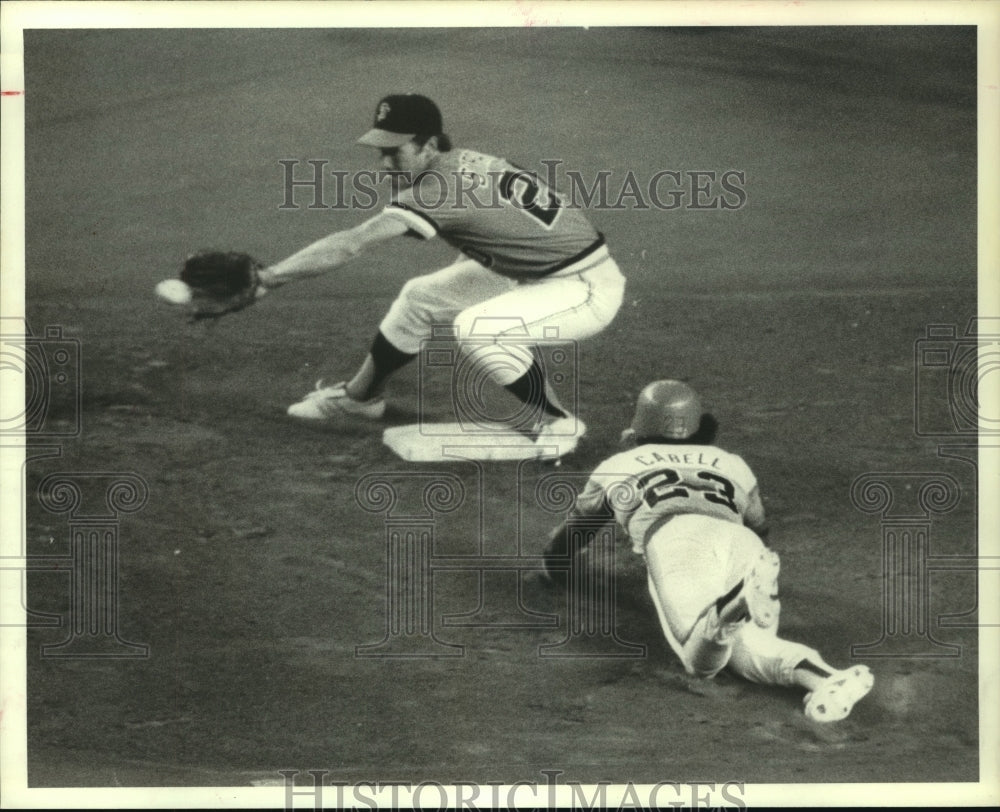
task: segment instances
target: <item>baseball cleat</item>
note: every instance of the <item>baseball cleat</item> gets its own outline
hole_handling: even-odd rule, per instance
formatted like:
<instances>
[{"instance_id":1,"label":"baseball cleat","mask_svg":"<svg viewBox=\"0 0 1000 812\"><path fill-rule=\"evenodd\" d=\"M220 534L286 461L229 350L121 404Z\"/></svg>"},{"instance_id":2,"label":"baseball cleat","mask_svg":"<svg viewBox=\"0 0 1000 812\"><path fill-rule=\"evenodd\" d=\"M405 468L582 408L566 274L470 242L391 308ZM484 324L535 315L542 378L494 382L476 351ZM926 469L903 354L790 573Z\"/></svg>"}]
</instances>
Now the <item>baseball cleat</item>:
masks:
<instances>
[{"instance_id":1,"label":"baseball cleat","mask_svg":"<svg viewBox=\"0 0 1000 812\"><path fill-rule=\"evenodd\" d=\"M549 420L536 426L534 443L538 448L557 446L559 451L554 455L558 457L573 452L576 448L580 440L586 433L586 427L582 420L572 415Z\"/></svg>"},{"instance_id":2,"label":"baseball cleat","mask_svg":"<svg viewBox=\"0 0 1000 812\"><path fill-rule=\"evenodd\" d=\"M778 622L780 611L780 602L778 598L778 577L780 569L780 559L777 553L767 548L760 556L750 574L747 584L746 596L752 618L756 624L762 628L772 627Z\"/></svg>"},{"instance_id":3,"label":"baseball cleat","mask_svg":"<svg viewBox=\"0 0 1000 812\"><path fill-rule=\"evenodd\" d=\"M845 670L836 672L829 677L815 690L804 696L804 713L811 720L824 723L842 720L848 716L856 703L866 696L873 687L874 678L869 668L862 664Z\"/></svg>"},{"instance_id":4,"label":"baseball cleat","mask_svg":"<svg viewBox=\"0 0 1000 812\"><path fill-rule=\"evenodd\" d=\"M304 397L301 401L290 406L287 411L289 416L306 420L321 420L334 419L345 415L356 416L372 420L379 420L384 414L386 405L384 399L376 398L366 401L356 401L347 394L345 382L324 388L322 380L317 381L315 390Z\"/></svg>"}]
</instances>

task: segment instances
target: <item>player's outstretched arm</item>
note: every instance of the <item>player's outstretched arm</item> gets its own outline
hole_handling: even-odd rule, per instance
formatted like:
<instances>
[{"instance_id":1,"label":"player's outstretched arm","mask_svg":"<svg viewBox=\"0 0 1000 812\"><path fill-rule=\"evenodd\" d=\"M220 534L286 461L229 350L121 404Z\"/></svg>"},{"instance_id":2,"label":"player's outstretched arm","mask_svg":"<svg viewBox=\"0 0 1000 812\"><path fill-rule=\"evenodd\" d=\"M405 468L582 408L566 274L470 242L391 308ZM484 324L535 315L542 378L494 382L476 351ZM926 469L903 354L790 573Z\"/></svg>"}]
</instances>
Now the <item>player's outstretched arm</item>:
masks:
<instances>
[{"instance_id":1,"label":"player's outstretched arm","mask_svg":"<svg viewBox=\"0 0 1000 812\"><path fill-rule=\"evenodd\" d=\"M543 553L546 572L551 582L565 586L569 568L573 566L573 560L582 549L588 546L594 536L593 531L602 524L611 524L616 520L601 484L590 478L584 489L577 497L573 508L568 517L550 532ZM587 534L574 529L574 520L587 518Z\"/></svg>"},{"instance_id":2,"label":"player's outstretched arm","mask_svg":"<svg viewBox=\"0 0 1000 812\"><path fill-rule=\"evenodd\" d=\"M261 284L267 288L273 288L294 280L312 277L325 273L351 260L373 244L405 234L409 227L400 219L380 214L354 227L334 233L312 244L281 261L261 270L259 276Z\"/></svg>"}]
</instances>

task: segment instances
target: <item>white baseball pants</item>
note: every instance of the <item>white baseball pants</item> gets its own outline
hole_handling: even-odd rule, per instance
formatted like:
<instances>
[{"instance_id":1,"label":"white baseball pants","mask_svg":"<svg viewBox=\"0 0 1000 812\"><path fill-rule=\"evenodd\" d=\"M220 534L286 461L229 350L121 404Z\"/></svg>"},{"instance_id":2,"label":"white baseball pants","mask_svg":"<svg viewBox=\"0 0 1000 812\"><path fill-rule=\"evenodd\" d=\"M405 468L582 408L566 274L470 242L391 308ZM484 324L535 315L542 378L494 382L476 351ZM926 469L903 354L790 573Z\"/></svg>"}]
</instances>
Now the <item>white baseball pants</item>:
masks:
<instances>
[{"instance_id":1,"label":"white baseball pants","mask_svg":"<svg viewBox=\"0 0 1000 812\"><path fill-rule=\"evenodd\" d=\"M728 665L735 673L753 682L790 687L796 685L792 672L802 660L819 658L818 652L804 645L777 637L777 624L767 629L760 628L752 621L743 624L735 635L721 640L715 635L715 601L735 588L739 581L747 577L765 547L759 537L746 527L711 517L686 514L677 516L651 535L645 546L649 589L667 640L690 674L710 678Z\"/></svg>"},{"instance_id":2,"label":"white baseball pants","mask_svg":"<svg viewBox=\"0 0 1000 812\"><path fill-rule=\"evenodd\" d=\"M413 278L405 284L380 325L381 333L402 352L419 354L422 342L432 337L432 326L451 323L457 330L457 340L474 364L480 356L493 380L500 385L508 385L525 374L533 363L532 344L539 342L571 342L595 336L611 322L623 301L625 279L605 247L580 263L583 268L570 267L554 275L519 283L491 272L478 263L465 257L438 271ZM502 348L500 360L496 348Z\"/></svg>"}]
</instances>

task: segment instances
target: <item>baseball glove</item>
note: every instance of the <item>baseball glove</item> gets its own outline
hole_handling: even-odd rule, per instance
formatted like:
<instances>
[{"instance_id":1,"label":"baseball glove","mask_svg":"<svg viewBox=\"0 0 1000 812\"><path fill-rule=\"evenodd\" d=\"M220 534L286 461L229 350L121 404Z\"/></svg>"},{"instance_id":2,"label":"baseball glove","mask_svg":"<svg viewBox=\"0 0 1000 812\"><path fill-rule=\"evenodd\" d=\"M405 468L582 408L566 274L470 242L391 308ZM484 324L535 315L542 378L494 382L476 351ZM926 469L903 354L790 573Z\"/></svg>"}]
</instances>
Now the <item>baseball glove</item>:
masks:
<instances>
[{"instance_id":1,"label":"baseball glove","mask_svg":"<svg viewBox=\"0 0 1000 812\"><path fill-rule=\"evenodd\" d=\"M258 271L265 266L248 254L237 252L201 251L187 257L179 278L191 289L191 321L214 318L245 309L254 303L266 291L261 285Z\"/></svg>"}]
</instances>

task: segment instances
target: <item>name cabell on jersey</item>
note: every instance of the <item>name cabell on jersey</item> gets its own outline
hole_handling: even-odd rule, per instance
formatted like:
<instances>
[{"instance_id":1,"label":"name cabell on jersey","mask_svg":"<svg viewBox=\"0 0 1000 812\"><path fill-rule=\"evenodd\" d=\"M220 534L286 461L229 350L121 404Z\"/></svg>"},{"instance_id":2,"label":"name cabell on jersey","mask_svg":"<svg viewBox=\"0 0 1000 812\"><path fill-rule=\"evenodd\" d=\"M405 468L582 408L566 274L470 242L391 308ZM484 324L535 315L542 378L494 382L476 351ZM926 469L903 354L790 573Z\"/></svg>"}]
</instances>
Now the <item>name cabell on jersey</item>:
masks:
<instances>
[{"instance_id":1,"label":"name cabell on jersey","mask_svg":"<svg viewBox=\"0 0 1000 812\"><path fill-rule=\"evenodd\" d=\"M575 503L578 515L613 514L616 520L627 532L636 550L640 552L650 532L672 516L691 513L710 516L742 525L753 494L758 486L755 475L740 456L713 446L649 444L611 456L595 469Z\"/></svg>"},{"instance_id":2,"label":"name cabell on jersey","mask_svg":"<svg viewBox=\"0 0 1000 812\"><path fill-rule=\"evenodd\" d=\"M425 239L439 236L467 256L498 274L517 280L525 280L574 273L582 263L597 260L599 251L607 251L604 239L580 210L565 206L563 199L534 174L503 159L466 149L439 153L432 167L415 178L411 187L394 194L384 213L403 219L414 233Z\"/></svg>"},{"instance_id":3,"label":"name cabell on jersey","mask_svg":"<svg viewBox=\"0 0 1000 812\"><path fill-rule=\"evenodd\" d=\"M716 453L690 452L681 454L675 453L661 453L653 451L643 454L636 454L634 458L640 464L652 466L658 463L671 463L677 465L694 465L718 468L723 458Z\"/></svg>"}]
</instances>

